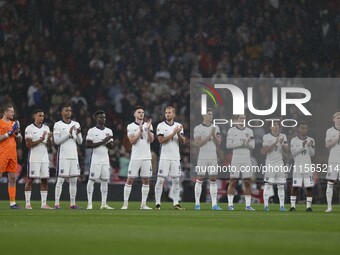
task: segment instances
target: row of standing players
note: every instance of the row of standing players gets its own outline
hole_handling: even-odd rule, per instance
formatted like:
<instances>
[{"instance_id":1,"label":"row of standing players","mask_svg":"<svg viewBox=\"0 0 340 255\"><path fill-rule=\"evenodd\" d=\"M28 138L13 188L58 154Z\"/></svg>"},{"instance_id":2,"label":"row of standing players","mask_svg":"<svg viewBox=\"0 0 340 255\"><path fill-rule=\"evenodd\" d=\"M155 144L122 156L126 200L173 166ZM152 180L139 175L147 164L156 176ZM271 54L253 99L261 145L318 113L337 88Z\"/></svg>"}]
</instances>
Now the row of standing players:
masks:
<instances>
[{"instance_id":1,"label":"row of standing players","mask_svg":"<svg viewBox=\"0 0 340 255\"><path fill-rule=\"evenodd\" d=\"M292 139L289 147L286 135L280 132L280 121L274 121L270 127L270 132L264 135L261 152L266 155L266 170L264 180L264 190L263 194L264 206L264 211L269 211L269 198L274 195L273 190L273 184L277 185L278 194L280 205L279 210L282 212L286 211L284 206L285 196L285 189L286 179L283 158L285 154L291 153L294 159L293 181L290 200L291 200L291 206L290 211L295 211L298 188L306 187L306 212L312 212L312 188L314 187L313 168L311 158L315 153L315 140L307 135L308 131L308 124L303 121L299 122L297 126L297 131L298 135ZM233 168L230 172L230 180L228 188L228 206L227 210L233 211L235 207L233 203L237 179L242 175L244 187L245 203L246 203L245 210L250 211L254 211L251 205L251 183L252 171L243 171L246 169L251 169L251 152L255 147L255 140L253 131L241 123L246 123L246 115L234 115L235 123L240 123L235 126L230 128L227 133L226 147L233 150L233 154L231 164ZM216 146L221 143L221 139L219 127L212 125L213 117L212 109L208 109L206 115L203 115L203 123L194 128L194 136L195 142L200 148L197 165L198 167L197 173L198 177L195 186L195 199L196 201L195 210L200 210L200 205L199 201L204 173L208 170L210 182L210 191L212 203L212 209L220 210L221 208L216 205L215 189L214 184L216 181L216 168L206 168L209 166L217 165ZM340 111L333 114L334 126L328 129L326 133L325 143L326 147L330 151L328 160L326 197L328 206L325 212L332 212L332 206L333 188L335 180L339 179L340 131ZM203 168L202 175L199 171Z\"/></svg>"},{"instance_id":2,"label":"row of standing players","mask_svg":"<svg viewBox=\"0 0 340 255\"><path fill-rule=\"evenodd\" d=\"M60 209L60 198L64 181L67 177L69 181L70 209L79 209L80 207L76 205L77 179L80 174L77 145L83 144L80 124L71 119L72 111L70 105L62 105L61 110L62 119L54 124L53 131L51 133L49 127L43 124L44 118L44 112L40 109L35 110L33 123L25 128L25 144L29 149L27 165L28 180L25 185L25 191L26 209L32 209L30 201L33 179L41 179L41 209ZM127 209L131 188L136 177L140 176L142 180L142 201L140 209L147 210L153 209L145 205L149 192L149 179L152 175L150 143L154 140L152 121L144 122L144 108L136 105L134 113L135 121L128 125L127 134L132 146L131 158L128 170L128 177L124 189L124 206L120 209ZM110 176L110 165L108 149L113 148L113 131L105 126L106 120L105 112L100 110L95 113L96 125L88 130L86 137L86 147L92 149L89 179L87 186L88 205L86 209L93 209L92 198L95 180L100 180L101 185L100 189L102 198L101 209L114 209L107 204L108 183ZM175 109L169 106L165 111L166 120L157 127L158 140L162 145L160 167L165 170L160 170L156 186L156 200L160 202L164 178L175 171L173 179L174 191L174 208L183 209L178 202L180 189L179 180L181 173L179 149L178 141L185 143L182 126L174 121ZM23 138L20 132L20 125L18 121L14 121L14 107L9 104L3 107L2 116L0 123L0 179L6 171L8 176L8 190L11 209L20 209L15 201L16 193L16 182L17 160L16 143L21 143ZM49 164L48 149L53 143L58 146L57 167L57 182L55 188L55 203L53 208L46 204L48 186L47 181L49 177ZM170 173L165 168L172 168ZM172 130L170 135L169 128Z\"/></svg>"},{"instance_id":3,"label":"row of standing players","mask_svg":"<svg viewBox=\"0 0 340 255\"><path fill-rule=\"evenodd\" d=\"M28 163L28 174L29 180L25 186L26 209L31 209L30 199L33 179L37 178L41 179L41 209L53 209L46 204L47 194L47 180L49 176L49 166L48 149L52 144L52 140L58 147L58 156L57 169L58 177L55 189L55 200L54 209L60 209L59 202L65 177L69 179L70 209L79 209L75 201L77 189L77 178L80 174L77 150L77 144L82 144L83 140L79 123L71 119L72 111L70 106L64 105L61 109L62 119L55 123L52 134L47 126L43 124L44 118L44 112L38 108L34 113L34 122L25 129L25 144L29 148ZM161 145L161 149L157 180L155 187L156 209L160 209L163 184L166 177L171 176L173 185L173 203L174 209L183 210L179 202L180 189L179 180L181 173L179 143L185 143L182 124L174 121L175 115L175 110L171 105L165 108L165 121L157 125L157 137ZM152 121L144 122L144 107L136 106L134 112L135 121L127 126L127 134L132 146L131 158L128 170L128 176L124 189L124 203L121 209L128 209L128 202L134 180L139 175L142 180L142 199L140 209L147 210L153 209L145 205L149 192L149 179L152 175L150 143L154 140ZM86 209L92 209L92 197L95 181L100 179L101 185L100 189L102 197L101 209L114 209L107 205L108 182L110 175L110 167L108 151L113 145L113 131L105 126L106 118L104 110L95 112L96 126L88 130L86 138L86 147L92 149L89 181L87 185L88 204ZM234 210L233 204L236 182L242 173L246 205L245 209L251 211L255 210L251 206L251 173L240 171L241 166L251 165L250 158L250 150L255 148L253 130L239 124L227 130L227 148L233 149L233 156L231 164L238 170L231 173L228 189L228 210ZM16 147L16 142L22 142L19 121L13 121L14 109L12 105L5 105L0 123L0 178L4 172L8 172L8 191L10 199L10 208L15 209L20 207L15 203L16 187L15 175L17 162ZM222 142L218 126L212 126L213 114L212 110L208 109L207 114L203 116L203 122L194 129L195 144L200 148L197 165L202 167L207 166L217 165L216 147ZM279 122L274 122L270 128L271 132L263 137L263 153L267 154L266 165L283 166L282 156L284 151L288 151L288 145L286 136L280 132ZM298 124L298 136L291 140L291 152L294 157L295 165L311 164L311 157L315 152L315 143L313 138L307 136L308 126L304 121ZM286 180L283 172L268 172L265 176L264 201L264 210L269 211L268 201L272 193L272 185L277 183L280 205L280 211L287 211L284 207L284 185ZM293 174L293 184L291 200L291 211L295 211L296 195L299 187L306 186L307 211L311 211L313 179L313 174L309 171ZM340 150L339 142L340 136L340 113L336 112L333 116L335 126L327 131L326 138L326 147L330 149L329 165L338 164L336 156ZM333 171L327 174L328 181L326 194L328 205L326 212L332 212L332 199L334 182L338 177L338 173ZM217 203L217 195L216 172L209 173L212 210L222 210ZM200 210L200 198L202 190L202 183L206 173L198 171L195 186L195 210ZM245 115L240 115L235 118L241 124L245 119Z\"/></svg>"}]
</instances>

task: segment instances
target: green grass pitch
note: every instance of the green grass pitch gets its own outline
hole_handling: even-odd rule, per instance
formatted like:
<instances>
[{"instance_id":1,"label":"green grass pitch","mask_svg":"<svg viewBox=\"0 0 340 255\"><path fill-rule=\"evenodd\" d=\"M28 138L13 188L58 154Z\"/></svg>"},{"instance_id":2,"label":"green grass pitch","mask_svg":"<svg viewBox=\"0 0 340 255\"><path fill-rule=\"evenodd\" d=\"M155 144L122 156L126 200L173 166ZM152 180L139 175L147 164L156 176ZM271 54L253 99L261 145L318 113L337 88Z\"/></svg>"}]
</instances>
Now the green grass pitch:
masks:
<instances>
[{"instance_id":1,"label":"green grass pitch","mask_svg":"<svg viewBox=\"0 0 340 255\"><path fill-rule=\"evenodd\" d=\"M123 203L117 202L108 203L116 210L99 210L99 202L94 203L94 210L74 210L68 209L68 202L61 202L62 210L43 210L39 209L40 202L32 202L33 210L9 210L8 201L0 201L0 255L29 254L46 254L50 255L59 254L115 254L119 255L126 254L206 254L275 254L338 254L340 238L340 205L335 205L332 213L324 213L326 205L313 205L314 212L306 213L304 205L298 205L296 212L278 213L278 205L270 205L271 212L262 212L262 205L255 205L257 212L250 212L244 211L244 205L235 204L236 210L232 212L226 211L210 211L210 204L202 204L202 211L193 211L194 203L182 203L187 210L183 211L174 211L171 203L162 203L162 210L143 211L139 210L139 203L133 202L129 203L129 210L118 210ZM86 202L78 202L80 206L86 207ZM225 209L227 204L220 204ZM25 202L19 201L22 206ZM149 202L149 207L154 204Z\"/></svg>"}]
</instances>

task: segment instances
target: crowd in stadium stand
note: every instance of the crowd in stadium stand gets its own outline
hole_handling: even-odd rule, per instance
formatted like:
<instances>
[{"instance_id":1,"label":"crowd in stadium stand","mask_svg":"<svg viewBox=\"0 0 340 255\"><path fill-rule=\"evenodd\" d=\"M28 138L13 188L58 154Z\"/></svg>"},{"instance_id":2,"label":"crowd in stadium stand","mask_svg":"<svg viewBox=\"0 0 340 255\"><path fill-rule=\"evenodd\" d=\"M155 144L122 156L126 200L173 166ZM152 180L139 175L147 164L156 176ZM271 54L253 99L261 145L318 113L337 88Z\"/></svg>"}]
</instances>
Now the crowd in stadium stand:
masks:
<instances>
[{"instance_id":1,"label":"crowd in stadium stand","mask_svg":"<svg viewBox=\"0 0 340 255\"><path fill-rule=\"evenodd\" d=\"M183 124L187 136L189 136L189 85L191 77L335 77L339 70L337 65L340 37L340 13L337 9L337 1L243 0L214 1L146 0L136 1L114 0L101 1L91 0L68 1L54 0L19 0L15 1L0 1L0 105L11 102L15 105L17 116L24 128L31 120L31 113L34 108L45 109L46 123L52 128L56 121L60 119L59 108L64 102L72 104L74 118L80 122L84 136L93 123L92 114L99 109L105 110L108 116L107 123L115 132L116 148L111 154L113 168L119 170L129 156L129 145L125 135L126 124L132 121L131 110L137 103L145 106L147 116L152 118L155 125L162 120L164 106L172 104L177 110L177 121ZM82 169L85 174L89 158L84 147L80 151ZM184 162L188 162L189 146L181 148ZM26 149L20 146L20 161L24 166ZM159 147L156 141L151 147L157 156Z\"/></svg>"}]
</instances>

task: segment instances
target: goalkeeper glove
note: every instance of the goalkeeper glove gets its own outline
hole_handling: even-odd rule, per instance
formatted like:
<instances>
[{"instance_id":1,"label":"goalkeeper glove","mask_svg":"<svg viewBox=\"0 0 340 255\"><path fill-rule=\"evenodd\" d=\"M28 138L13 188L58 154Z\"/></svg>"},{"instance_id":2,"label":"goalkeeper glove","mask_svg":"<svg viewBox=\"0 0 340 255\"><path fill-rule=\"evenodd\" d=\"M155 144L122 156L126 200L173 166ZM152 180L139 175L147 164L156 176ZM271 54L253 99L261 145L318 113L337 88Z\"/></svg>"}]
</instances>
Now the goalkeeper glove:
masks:
<instances>
[{"instance_id":1,"label":"goalkeeper glove","mask_svg":"<svg viewBox=\"0 0 340 255\"><path fill-rule=\"evenodd\" d=\"M19 121L18 121L14 122L14 124L12 125L12 129L7 132L8 135L12 135L14 133L20 128L20 124Z\"/></svg>"}]
</instances>

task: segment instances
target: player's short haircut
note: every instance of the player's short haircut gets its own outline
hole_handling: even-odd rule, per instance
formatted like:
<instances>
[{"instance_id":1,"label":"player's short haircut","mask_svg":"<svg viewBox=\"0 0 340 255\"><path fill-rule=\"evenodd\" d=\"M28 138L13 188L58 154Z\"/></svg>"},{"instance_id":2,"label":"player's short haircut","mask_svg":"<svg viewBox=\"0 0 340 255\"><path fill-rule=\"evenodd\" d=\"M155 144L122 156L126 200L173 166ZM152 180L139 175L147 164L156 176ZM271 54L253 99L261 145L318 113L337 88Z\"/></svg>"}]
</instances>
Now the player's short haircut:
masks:
<instances>
[{"instance_id":1,"label":"player's short haircut","mask_svg":"<svg viewBox=\"0 0 340 255\"><path fill-rule=\"evenodd\" d=\"M333 120L336 116L340 115L340 112L335 112L333 115Z\"/></svg>"},{"instance_id":2,"label":"player's short haircut","mask_svg":"<svg viewBox=\"0 0 340 255\"><path fill-rule=\"evenodd\" d=\"M33 113L34 114L41 112L45 112L41 109L35 109Z\"/></svg>"},{"instance_id":3,"label":"player's short haircut","mask_svg":"<svg viewBox=\"0 0 340 255\"><path fill-rule=\"evenodd\" d=\"M235 120L239 119L240 116L244 116L247 117L246 114L237 114L239 115L234 115L233 118L233 120Z\"/></svg>"},{"instance_id":4,"label":"player's short haircut","mask_svg":"<svg viewBox=\"0 0 340 255\"><path fill-rule=\"evenodd\" d=\"M3 104L1 111L2 113L6 112L9 108L14 108L12 104L5 104L4 106Z\"/></svg>"},{"instance_id":5,"label":"player's short haircut","mask_svg":"<svg viewBox=\"0 0 340 255\"><path fill-rule=\"evenodd\" d=\"M99 110L95 112L94 116L97 117L99 115L105 114L106 113L102 110Z\"/></svg>"},{"instance_id":6,"label":"player's short haircut","mask_svg":"<svg viewBox=\"0 0 340 255\"><path fill-rule=\"evenodd\" d=\"M213 114L213 109L211 108L207 108L206 113L207 114L202 114L203 117L209 114L208 113L208 112L212 112Z\"/></svg>"},{"instance_id":7,"label":"player's short haircut","mask_svg":"<svg viewBox=\"0 0 340 255\"><path fill-rule=\"evenodd\" d=\"M65 108L71 107L70 108L72 109L71 105L67 104L63 104L62 106L61 104L60 111L61 111Z\"/></svg>"},{"instance_id":8,"label":"player's short haircut","mask_svg":"<svg viewBox=\"0 0 340 255\"><path fill-rule=\"evenodd\" d=\"M176 111L174 107L170 105L169 105L165 107L164 112L168 109L172 109L173 112L176 113Z\"/></svg>"},{"instance_id":9,"label":"player's short haircut","mask_svg":"<svg viewBox=\"0 0 340 255\"><path fill-rule=\"evenodd\" d=\"M134 114L137 110L142 109L144 111L145 111L144 107L140 105L138 105L134 107Z\"/></svg>"},{"instance_id":10,"label":"player's short haircut","mask_svg":"<svg viewBox=\"0 0 340 255\"><path fill-rule=\"evenodd\" d=\"M308 123L305 121L301 121L297 124L297 128L298 128L302 125L307 125L308 127Z\"/></svg>"}]
</instances>

